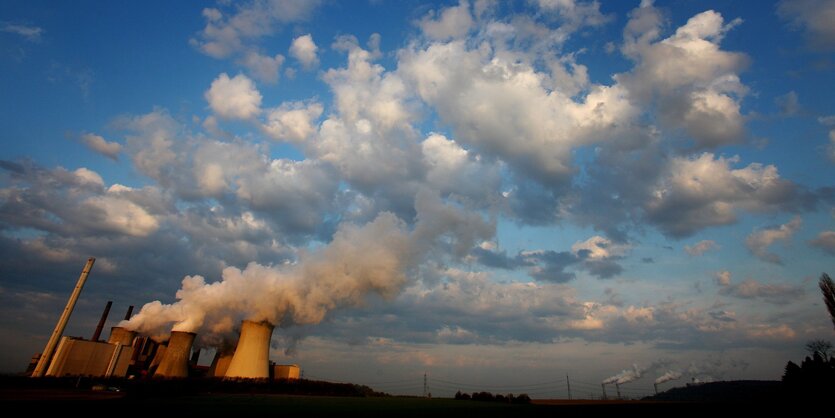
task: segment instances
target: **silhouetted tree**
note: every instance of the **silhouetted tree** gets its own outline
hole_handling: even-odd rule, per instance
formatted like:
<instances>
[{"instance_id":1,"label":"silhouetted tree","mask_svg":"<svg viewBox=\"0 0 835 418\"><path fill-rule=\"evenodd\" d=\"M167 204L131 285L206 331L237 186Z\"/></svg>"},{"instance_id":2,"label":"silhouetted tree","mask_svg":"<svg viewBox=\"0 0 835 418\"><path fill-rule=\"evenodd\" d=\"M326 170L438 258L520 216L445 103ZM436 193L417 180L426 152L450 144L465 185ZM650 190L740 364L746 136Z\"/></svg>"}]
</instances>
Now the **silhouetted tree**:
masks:
<instances>
[{"instance_id":1,"label":"silhouetted tree","mask_svg":"<svg viewBox=\"0 0 835 418\"><path fill-rule=\"evenodd\" d=\"M806 350L813 356L818 355L826 362L828 362L830 358L830 353L833 347L831 342L824 340L819 339L810 341L805 345Z\"/></svg>"},{"instance_id":2,"label":"silhouetted tree","mask_svg":"<svg viewBox=\"0 0 835 418\"><path fill-rule=\"evenodd\" d=\"M835 326L835 284L831 278L825 273L822 274L819 280L819 286L823 294L823 297L828 311L834 326Z\"/></svg>"}]
</instances>

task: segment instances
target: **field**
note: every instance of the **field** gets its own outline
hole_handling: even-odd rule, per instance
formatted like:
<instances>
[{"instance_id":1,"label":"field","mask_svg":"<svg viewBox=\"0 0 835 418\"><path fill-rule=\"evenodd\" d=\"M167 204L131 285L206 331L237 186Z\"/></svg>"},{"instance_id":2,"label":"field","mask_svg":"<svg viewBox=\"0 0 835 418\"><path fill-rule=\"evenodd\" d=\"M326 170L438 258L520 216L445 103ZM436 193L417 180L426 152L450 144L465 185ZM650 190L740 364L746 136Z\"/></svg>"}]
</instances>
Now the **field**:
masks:
<instances>
[{"instance_id":1,"label":"field","mask_svg":"<svg viewBox=\"0 0 835 418\"><path fill-rule=\"evenodd\" d=\"M627 414L631 416L658 416L702 414L725 410L731 405L712 403L690 403L623 401L583 401L541 400L529 405L516 405L446 399L432 399L401 397L346 397L298 396L263 394L204 394L136 399L119 393L58 390L7 390L0 393L0 401L8 407L24 408L33 413L83 413L87 416L111 416L115 412L121 416L147 416L155 411L166 417L178 412L201 417L223 416L228 417L283 415L294 416L382 417L386 416L431 418L476 416L481 417L549 417L596 416L600 414Z\"/></svg>"}]
</instances>

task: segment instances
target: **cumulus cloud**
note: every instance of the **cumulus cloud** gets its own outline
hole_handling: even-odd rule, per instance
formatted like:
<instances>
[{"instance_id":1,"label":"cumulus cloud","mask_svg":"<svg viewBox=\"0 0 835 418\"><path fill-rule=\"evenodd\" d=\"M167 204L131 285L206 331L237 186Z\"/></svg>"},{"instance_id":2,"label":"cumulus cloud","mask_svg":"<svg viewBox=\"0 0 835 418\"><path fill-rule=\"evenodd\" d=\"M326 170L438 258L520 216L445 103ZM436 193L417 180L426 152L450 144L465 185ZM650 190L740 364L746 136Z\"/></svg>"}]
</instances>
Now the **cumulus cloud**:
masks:
<instances>
[{"instance_id":1,"label":"cumulus cloud","mask_svg":"<svg viewBox=\"0 0 835 418\"><path fill-rule=\"evenodd\" d=\"M306 34L293 39L289 52L295 58L301 63L304 68L309 69L315 67L318 63L318 59L317 54L318 48L310 34Z\"/></svg>"},{"instance_id":2,"label":"cumulus cloud","mask_svg":"<svg viewBox=\"0 0 835 418\"><path fill-rule=\"evenodd\" d=\"M15 34L21 36L28 41L33 42L39 42L44 31L43 28L34 25L18 24L7 22L2 22L0 25L0 31Z\"/></svg>"},{"instance_id":3,"label":"cumulus cloud","mask_svg":"<svg viewBox=\"0 0 835 418\"><path fill-rule=\"evenodd\" d=\"M730 276L727 276L728 280L727 284L722 285L719 294L742 299L761 299L770 303L779 304L786 304L796 300L804 294L802 287L785 284L765 284L750 278L743 281L737 284L730 284ZM723 278L717 278L718 281Z\"/></svg>"},{"instance_id":4,"label":"cumulus cloud","mask_svg":"<svg viewBox=\"0 0 835 418\"><path fill-rule=\"evenodd\" d=\"M735 19L726 24L722 15L712 9L692 17L671 36L659 41L663 19L658 11L648 3L630 14L630 20L624 33L624 44L620 50L637 64L631 72L614 76L616 80L624 85L634 100L647 105L655 106L661 126L683 129L693 140L695 148L712 148L741 141L744 137L744 119L740 111L740 100L748 90L741 82L738 73L748 64L748 59L744 54L720 50L721 40L729 30L741 23L741 19Z\"/></svg>"},{"instance_id":5,"label":"cumulus cloud","mask_svg":"<svg viewBox=\"0 0 835 418\"><path fill-rule=\"evenodd\" d=\"M691 246L685 245L684 249L689 255L694 256L700 256L709 251L714 250L718 250L720 247L715 241L711 240L703 240L696 243Z\"/></svg>"},{"instance_id":6,"label":"cumulus cloud","mask_svg":"<svg viewBox=\"0 0 835 418\"><path fill-rule=\"evenodd\" d=\"M260 93L253 82L243 74L239 74L230 79L226 73L221 73L212 83L210 89L206 91L205 97L214 113L221 117L231 119L251 119L260 113L260 108L262 97Z\"/></svg>"},{"instance_id":7,"label":"cumulus cloud","mask_svg":"<svg viewBox=\"0 0 835 418\"><path fill-rule=\"evenodd\" d=\"M203 16L206 22L206 27L195 37L190 42L202 52L214 58L221 59L249 50L251 44L260 38L273 33L279 25L307 19L320 3L318 0L309 1L305 0L253 0L236 6L233 12L216 8L207 8L203 10Z\"/></svg>"},{"instance_id":8,"label":"cumulus cloud","mask_svg":"<svg viewBox=\"0 0 835 418\"><path fill-rule=\"evenodd\" d=\"M827 0L782 0L777 7L777 14L782 18L790 23L794 27L803 30L807 38L809 43L813 48L825 50L830 50L835 47L835 29L831 23L835 17L835 4Z\"/></svg>"},{"instance_id":9,"label":"cumulus cloud","mask_svg":"<svg viewBox=\"0 0 835 418\"><path fill-rule=\"evenodd\" d=\"M277 82L279 78L279 71L285 59L280 53L273 57L262 55L254 51L249 51L242 57L241 62L243 66L247 68L252 76L258 80L266 83L273 84Z\"/></svg>"},{"instance_id":10,"label":"cumulus cloud","mask_svg":"<svg viewBox=\"0 0 835 418\"><path fill-rule=\"evenodd\" d=\"M802 191L796 184L781 178L775 166L754 163L742 168L732 168L732 164L737 163L739 158L717 157L710 153L704 153L693 158L675 157L670 160L662 178L655 187L645 206L646 214L649 221L656 224L665 234L675 237L686 237L706 227L731 224L737 221L737 213L741 210L760 212L790 209L805 202Z\"/></svg>"},{"instance_id":11,"label":"cumulus cloud","mask_svg":"<svg viewBox=\"0 0 835 418\"><path fill-rule=\"evenodd\" d=\"M835 115L818 117L818 122L825 126L828 126L830 129L828 133L828 137L829 143L826 147L826 153L828 157L831 162L835 163Z\"/></svg>"},{"instance_id":12,"label":"cumulus cloud","mask_svg":"<svg viewBox=\"0 0 835 418\"><path fill-rule=\"evenodd\" d=\"M821 231L815 238L809 241L809 244L822 250L832 255L835 255L835 231Z\"/></svg>"},{"instance_id":13,"label":"cumulus cloud","mask_svg":"<svg viewBox=\"0 0 835 418\"><path fill-rule=\"evenodd\" d=\"M265 132L272 138L276 140L280 140L300 142L309 138L315 134L317 130L317 124L316 122L323 112L323 106L316 102L288 102L282 104L276 108L265 110L265 122L262 127Z\"/></svg>"},{"instance_id":14,"label":"cumulus cloud","mask_svg":"<svg viewBox=\"0 0 835 418\"><path fill-rule=\"evenodd\" d=\"M81 134L81 141L91 149L113 160L118 160L118 156L122 148L121 144L105 140L102 136L90 133Z\"/></svg>"},{"instance_id":15,"label":"cumulus cloud","mask_svg":"<svg viewBox=\"0 0 835 418\"><path fill-rule=\"evenodd\" d=\"M780 265L782 262L781 258L776 254L768 251L768 247L778 241L786 241L790 239L800 227L802 222L800 217L795 217L785 224L773 227L765 228L751 233L746 239L746 245L750 252L762 260Z\"/></svg>"},{"instance_id":16,"label":"cumulus cloud","mask_svg":"<svg viewBox=\"0 0 835 418\"><path fill-rule=\"evenodd\" d=\"M798 96L796 92L792 90L784 95L775 98L775 103L779 107L780 113L786 116L792 116L797 114L801 109Z\"/></svg>"},{"instance_id":17,"label":"cumulus cloud","mask_svg":"<svg viewBox=\"0 0 835 418\"><path fill-rule=\"evenodd\" d=\"M731 285L731 280L732 274L728 271L721 271L716 273L715 273L714 277L715 283L719 286L723 287L727 287Z\"/></svg>"},{"instance_id":18,"label":"cumulus cloud","mask_svg":"<svg viewBox=\"0 0 835 418\"><path fill-rule=\"evenodd\" d=\"M460 38L467 34L473 26L473 19L470 12L470 6L468 0L461 0L458 6L454 6L446 8L440 11L432 11L422 18L417 24L428 38L435 40L443 41L455 38Z\"/></svg>"}]
</instances>

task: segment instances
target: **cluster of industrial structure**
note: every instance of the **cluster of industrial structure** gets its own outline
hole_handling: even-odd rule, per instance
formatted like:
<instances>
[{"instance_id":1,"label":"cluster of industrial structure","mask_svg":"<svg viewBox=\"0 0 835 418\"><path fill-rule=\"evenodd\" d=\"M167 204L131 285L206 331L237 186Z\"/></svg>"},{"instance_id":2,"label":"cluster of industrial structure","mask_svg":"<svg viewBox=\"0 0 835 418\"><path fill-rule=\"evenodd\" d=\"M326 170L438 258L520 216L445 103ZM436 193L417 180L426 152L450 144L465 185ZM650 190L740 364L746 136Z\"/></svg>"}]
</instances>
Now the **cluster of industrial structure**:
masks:
<instances>
[{"instance_id":1,"label":"cluster of industrial structure","mask_svg":"<svg viewBox=\"0 0 835 418\"><path fill-rule=\"evenodd\" d=\"M57 377L71 376L137 378L147 377L158 378L176 378L199 377L234 379L285 380L300 379L300 369L298 365L277 365L269 360L270 343L274 326L267 322L243 321L237 345L229 349L218 349L210 366L197 365L201 349L193 346L196 334L191 332L172 331L167 341L156 341L150 337L140 335L124 327L112 327L108 341L100 341L101 333L112 305L109 301L91 339L63 335L64 330L95 259L90 257L43 353L34 355L27 371L32 377L52 376ZM130 305L124 320L130 319L133 309Z\"/></svg>"}]
</instances>

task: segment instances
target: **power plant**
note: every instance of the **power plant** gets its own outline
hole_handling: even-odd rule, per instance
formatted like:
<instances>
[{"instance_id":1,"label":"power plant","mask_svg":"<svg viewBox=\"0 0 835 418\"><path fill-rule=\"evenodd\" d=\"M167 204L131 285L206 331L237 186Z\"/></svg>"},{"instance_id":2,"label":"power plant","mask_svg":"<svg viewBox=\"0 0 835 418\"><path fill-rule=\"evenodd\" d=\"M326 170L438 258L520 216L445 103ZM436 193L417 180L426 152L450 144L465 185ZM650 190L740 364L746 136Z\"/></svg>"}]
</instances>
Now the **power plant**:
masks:
<instances>
[{"instance_id":1,"label":"power plant","mask_svg":"<svg viewBox=\"0 0 835 418\"><path fill-rule=\"evenodd\" d=\"M33 356L30 371L32 377L50 376L55 377L75 376L82 377L152 377L156 379L178 379L196 377L267 380L271 379L294 380L300 377L299 365L276 365L269 360L270 343L274 326L266 321L257 322L248 320L242 320L239 339L235 348L227 347L218 349L210 367L198 366L200 348L194 348L197 333L172 330L167 341L158 342L147 336L140 336L134 331L121 326L112 327L106 342L99 340L113 302L108 300L91 339L62 335L94 263L95 259L89 258L42 354ZM129 320L134 309L131 304L124 319Z\"/></svg>"}]
</instances>

